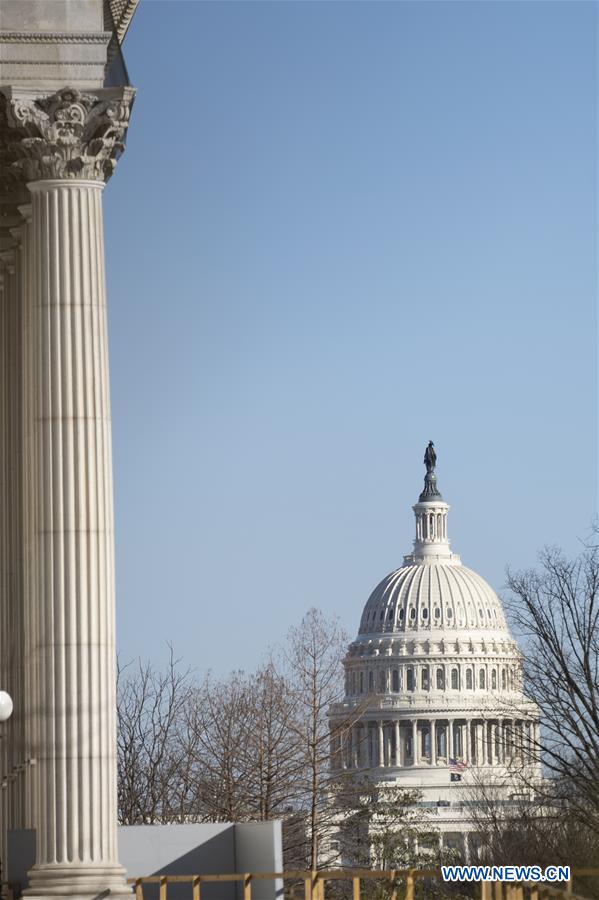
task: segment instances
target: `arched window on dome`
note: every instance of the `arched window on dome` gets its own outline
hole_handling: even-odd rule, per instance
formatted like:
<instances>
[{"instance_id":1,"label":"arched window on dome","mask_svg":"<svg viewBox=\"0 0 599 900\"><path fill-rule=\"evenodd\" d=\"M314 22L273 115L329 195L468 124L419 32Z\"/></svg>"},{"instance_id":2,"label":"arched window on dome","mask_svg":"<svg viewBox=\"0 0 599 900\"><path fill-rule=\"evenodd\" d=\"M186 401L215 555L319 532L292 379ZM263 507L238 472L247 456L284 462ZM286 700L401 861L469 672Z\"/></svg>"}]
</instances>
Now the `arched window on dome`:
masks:
<instances>
[{"instance_id":1,"label":"arched window on dome","mask_svg":"<svg viewBox=\"0 0 599 900\"><path fill-rule=\"evenodd\" d=\"M386 693L387 686L386 670L379 670L379 684L378 688L380 693Z\"/></svg>"},{"instance_id":2,"label":"arched window on dome","mask_svg":"<svg viewBox=\"0 0 599 900\"><path fill-rule=\"evenodd\" d=\"M429 690L430 685L429 668L425 666L422 670L421 681L421 685L423 690Z\"/></svg>"},{"instance_id":3,"label":"arched window on dome","mask_svg":"<svg viewBox=\"0 0 599 900\"><path fill-rule=\"evenodd\" d=\"M368 676L368 685L369 693L373 693L374 691L374 673L373 671L369 671Z\"/></svg>"},{"instance_id":4,"label":"arched window on dome","mask_svg":"<svg viewBox=\"0 0 599 900\"><path fill-rule=\"evenodd\" d=\"M472 669L468 668L466 670L466 689L468 690L472 690L473 688L473 676Z\"/></svg>"},{"instance_id":5,"label":"arched window on dome","mask_svg":"<svg viewBox=\"0 0 599 900\"><path fill-rule=\"evenodd\" d=\"M427 608L424 608L422 611L422 616L423 620L427 620L429 612Z\"/></svg>"},{"instance_id":6,"label":"arched window on dome","mask_svg":"<svg viewBox=\"0 0 599 900\"><path fill-rule=\"evenodd\" d=\"M507 680L506 671L504 667L502 670L502 689L506 691L507 684Z\"/></svg>"},{"instance_id":7,"label":"arched window on dome","mask_svg":"<svg viewBox=\"0 0 599 900\"><path fill-rule=\"evenodd\" d=\"M414 691L414 671L412 667L408 667L406 673L406 685L408 691Z\"/></svg>"},{"instance_id":8,"label":"arched window on dome","mask_svg":"<svg viewBox=\"0 0 599 900\"><path fill-rule=\"evenodd\" d=\"M452 619L453 615L453 611L451 607L447 607L446 612L447 617L448 619Z\"/></svg>"},{"instance_id":9,"label":"arched window on dome","mask_svg":"<svg viewBox=\"0 0 599 900\"><path fill-rule=\"evenodd\" d=\"M483 690L486 686L486 674L484 668L479 669L479 687Z\"/></svg>"},{"instance_id":10,"label":"arched window on dome","mask_svg":"<svg viewBox=\"0 0 599 900\"><path fill-rule=\"evenodd\" d=\"M401 608L399 612L399 618L400 622L403 621L405 612L403 608Z\"/></svg>"},{"instance_id":11,"label":"arched window on dome","mask_svg":"<svg viewBox=\"0 0 599 900\"><path fill-rule=\"evenodd\" d=\"M436 671L436 686L438 690L445 690L445 674L443 668L439 667Z\"/></svg>"},{"instance_id":12,"label":"arched window on dome","mask_svg":"<svg viewBox=\"0 0 599 900\"><path fill-rule=\"evenodd\" d=\"M392 691L395 693L399 693L400 687L399 676L399 672L396 668L392 672Z\"/></svg>"},{"instance_id":13,"label":"arched window on dome","mask_svg":"<svg viewBox=\"0 0 599 900\"><path fill-rule=\"evenodd\" d=\"M451 671L451 687L454 691L459 689L459 673L457 668L453 668Z\"/></svg>"},{"instance_id":14,"label":"arched window on dome","mask_svg":"<svg viewBox=\"0 0 599 900\"><path fill-rule=\"evenodd\" d=\"M441 614L441 611L439 607L436 607L434 610L434 615L435 619L439 619Z\"/></svg>"},{"instance_id":15,"label":"arched window on dome","mask_svg":"<svg viewBox=\"0 0 599 900\"><path fill-rule=\"evenodd\" d=\"M492 690L496 690L497 688L497 671L493 668L491 675L491 684Z\"/></svg>"},{"instance_id":16,"label":"arched window on dome","mask_svg":"<svg viewBox=\"0 0 599 900\"><path fill-rule=\"evenodd\" d=\"M411 621L415 620L416 616L416 612L415 608L411 608L410 611L410 616L409 616Z\"/></svg>"}]
</instances>

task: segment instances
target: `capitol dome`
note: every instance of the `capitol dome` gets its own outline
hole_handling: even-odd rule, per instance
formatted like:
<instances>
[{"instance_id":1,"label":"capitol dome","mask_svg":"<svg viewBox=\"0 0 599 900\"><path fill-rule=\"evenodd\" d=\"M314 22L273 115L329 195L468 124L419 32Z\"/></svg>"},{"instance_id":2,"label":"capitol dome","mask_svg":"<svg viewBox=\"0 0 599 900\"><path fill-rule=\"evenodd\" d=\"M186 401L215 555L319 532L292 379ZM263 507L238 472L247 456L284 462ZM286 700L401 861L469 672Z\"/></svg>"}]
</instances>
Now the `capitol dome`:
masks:
<instances>
[{"instance_id":1,"label":"capitol dome","mask_svg":"<svg viewBox=\"0 0 599 900\"><path fill-rule=\"evenodd\" d=\"M408 563L386 576L373 591L364 609L359 630L360 635L376 635L442 631L447 634L462 629L490 632L497 637L505 637L507 625L499 598L483 578L468 568L454 561L436 562L423 565L416 562Z\"/></svg>"},{"instance_id":2,"label":"capitol dome","mask_svg":"<svg viewBox=\"0 0 599 900\"><path fill-rule=\"evenodd\" d=\"M373 591L363 610L358 635L350 645L345 660L345 700L330 707L331 767L363 774L383 782L393 782L421 793L423 805L436 809L440 832L457 842L472 826L467 813L467 792L482 784L500 784L504 802L508 803L514 789L514 771L527 767L539 775L534 749L538 744L538 708L522 691L522 654L510 633L499 597L480 575L463 565L459 555L451 551L447 523L449 507L437 489L435 448L431 441L425 451L425 486L413 508L417 523L413 551L404 557L403 565L386 576Z\"/></svg>"}]
</instances>

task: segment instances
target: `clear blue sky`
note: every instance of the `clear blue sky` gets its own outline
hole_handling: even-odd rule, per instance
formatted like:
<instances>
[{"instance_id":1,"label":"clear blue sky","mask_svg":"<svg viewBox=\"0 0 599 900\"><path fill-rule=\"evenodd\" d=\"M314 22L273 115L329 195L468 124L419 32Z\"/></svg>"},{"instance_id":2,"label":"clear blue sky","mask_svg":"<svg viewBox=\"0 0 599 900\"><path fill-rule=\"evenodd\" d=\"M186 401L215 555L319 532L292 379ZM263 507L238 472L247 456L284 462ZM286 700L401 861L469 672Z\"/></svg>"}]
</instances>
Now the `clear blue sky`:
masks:
<instances>
[{"instance_id":1,"label":"clear blue sky","mask_svg":"<svg viewBox=\"0 0 599 900\"><path fill-rule=\"evenodd\" d=\"M450 509L452 548L498 590L503 586L505 566L533 566L538 549L549 542L574 550L596 514L597 480L597 5L571 2L256 3L143 0L124 46L131 79L138 91L126 150L105 195L116 501L118 642L122 656L164 659L167 639L189 664L222 672L255 665L312 604L340 617L353 633L371 589L412 549L414 504L421 489L423 448L431 437L437 446L439 484Z\"/></svg>"}]
</instances>

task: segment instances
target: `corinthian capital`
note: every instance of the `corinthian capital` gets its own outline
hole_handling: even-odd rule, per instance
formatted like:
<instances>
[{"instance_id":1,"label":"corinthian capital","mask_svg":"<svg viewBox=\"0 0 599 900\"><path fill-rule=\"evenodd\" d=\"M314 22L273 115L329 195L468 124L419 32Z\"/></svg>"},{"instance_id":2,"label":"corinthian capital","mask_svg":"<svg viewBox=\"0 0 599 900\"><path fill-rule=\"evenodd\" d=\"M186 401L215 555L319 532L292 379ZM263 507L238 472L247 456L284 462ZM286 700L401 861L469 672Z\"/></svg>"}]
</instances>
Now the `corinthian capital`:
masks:
<instances>
[{"instance_id":1,"label":"corinthian capital","mask_svg":"<svg viewBox=\"0 0 599 900\"><path fill-rule=\"evenodd\" d=\"M0 141L2 169L9 180L27 182L48 179L64 179L75 178L108 181L123 150L134 93L133 88L123 87L114 89L101 89L92 93L65 88L51 95L42 97L12 92L11 88L0 94Z\"/></svg>"}]
</instances>

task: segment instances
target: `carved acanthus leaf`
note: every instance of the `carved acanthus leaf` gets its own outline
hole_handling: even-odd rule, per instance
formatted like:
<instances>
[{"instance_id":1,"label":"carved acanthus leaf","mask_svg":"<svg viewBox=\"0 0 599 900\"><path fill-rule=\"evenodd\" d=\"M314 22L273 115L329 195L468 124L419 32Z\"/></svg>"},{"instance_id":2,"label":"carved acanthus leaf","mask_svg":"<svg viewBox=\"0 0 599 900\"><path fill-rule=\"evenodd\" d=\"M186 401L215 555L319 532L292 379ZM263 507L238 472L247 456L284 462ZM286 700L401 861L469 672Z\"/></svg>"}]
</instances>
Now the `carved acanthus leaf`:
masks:
<instances>
[{"instance_id":1,"label":"carved acanthus leaf","mask_svg":"<svg viewBox=\"0 0 599 900\"><path fill-rule=\"evenodd\" d=\"M18 181L77 178L108 181L123 150L134 93L132 89L125 87L115 91L91 93L69 88L63 89L52 95L34 99L1 96L0 131L4 171Z\"/></svg>"}]
</instances>

